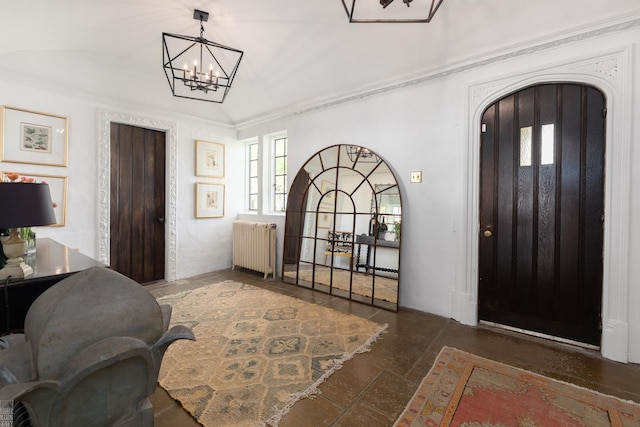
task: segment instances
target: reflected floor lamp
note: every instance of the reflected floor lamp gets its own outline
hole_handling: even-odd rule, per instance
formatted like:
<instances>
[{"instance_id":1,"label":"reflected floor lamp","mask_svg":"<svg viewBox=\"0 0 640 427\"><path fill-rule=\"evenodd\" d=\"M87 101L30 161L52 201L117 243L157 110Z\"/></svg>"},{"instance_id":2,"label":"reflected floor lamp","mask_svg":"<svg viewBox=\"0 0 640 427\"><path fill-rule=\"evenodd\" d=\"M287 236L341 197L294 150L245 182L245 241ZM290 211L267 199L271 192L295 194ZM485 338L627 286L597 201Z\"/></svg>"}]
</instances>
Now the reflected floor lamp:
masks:
<instances>
[{"instance_id":1,"label":"reflected floor lamp","mask_svg":"<svg viewBox=\"0 0 640 427\"><path fill-rule=\"evenodd\" d=\"M0 187L0 200L2 204L0 211L0 229L10 229L9 239L2 243L4 253L8 259L0 272L0 280L10 279L18 279L26 277L33 273L32 267L24 263L23 258L26 248L26 241L20 238L18 234L18 228L23 227L40 226L54 224L56 220L53 208L52 201L48 184L13 182L1 182Z\"/></svg>"}]
</instances>

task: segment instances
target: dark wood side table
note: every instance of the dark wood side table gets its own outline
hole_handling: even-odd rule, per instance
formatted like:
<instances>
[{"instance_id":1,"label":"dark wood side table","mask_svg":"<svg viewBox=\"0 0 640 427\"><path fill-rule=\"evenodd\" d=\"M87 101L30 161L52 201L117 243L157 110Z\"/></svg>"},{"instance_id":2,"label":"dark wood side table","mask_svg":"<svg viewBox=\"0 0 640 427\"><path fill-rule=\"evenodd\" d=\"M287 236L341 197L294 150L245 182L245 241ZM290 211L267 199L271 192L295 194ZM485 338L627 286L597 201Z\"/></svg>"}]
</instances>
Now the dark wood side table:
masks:
<instances>
[{"instance_id":1,"label":"dark wood side table","mask_svg":"<svg viewBox=\"0 0 640 427\"><path fill-rule=\"evenodd\" d=\"M362 235L356 235L356 244L358 245L356 261L356 271L359 271L360 268L364 268L366 273L367 272L374 269L374 265L371 265L370 254L372 247L381 248L386 248L399 249L401 243L397 241L389 241L380 239L376 239L372 236ZM366 259L366 264L360 264L361 246L365 244L367 248ZM385 268L376 266L375 270L380 271L395 273L397 274L400 271L396 268Z\"/></svg>"},{"instance_id":2,"label":"dark wood side table","mask_svg":"<svg viewBox=\"0 0 640 427\"><path fill-rule=\"evenodd\" d=\"M35 299L47 289L66 277L93 266L106 266L91 258L48 238L38 238L36 242L36 252L24 257L25 262L33 268L34 273L22 279L10 280L6 288L4 279L0 284L0 334L11 332L21 332L24 327L24 321L28 310ZM7 311L9 315L7 326Z\"/></svg>"}]
</instances>

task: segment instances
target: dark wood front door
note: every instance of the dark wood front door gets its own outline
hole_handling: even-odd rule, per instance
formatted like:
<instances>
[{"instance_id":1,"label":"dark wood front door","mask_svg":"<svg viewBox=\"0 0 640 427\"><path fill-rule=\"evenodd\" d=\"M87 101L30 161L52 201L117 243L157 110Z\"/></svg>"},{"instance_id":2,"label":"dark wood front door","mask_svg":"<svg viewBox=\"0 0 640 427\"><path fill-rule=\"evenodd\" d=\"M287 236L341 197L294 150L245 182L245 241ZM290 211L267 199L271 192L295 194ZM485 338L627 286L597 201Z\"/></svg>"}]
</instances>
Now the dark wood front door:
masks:
<instances>
[{"instance_id":1,"label":"dark wood front door","mask_svg":"<svg viewBox=\"0 0 640 427\"><path fill-rule=\"evenodd\" d=\"M111 123L111 171L110 230L110 267L140 283L163 279L165 268L165 132L152 130L121 124Z\"/></svg>"},{"instance_id":2,"label":"dark wood front door","mask_svg":"<svg viewBox=\"0 0 640 427\"><path fill-rule=\"evenodd\" d=\"M593 345L599 345L601 332L602 268L604 204L605 100L603 94L595 88L573 84L546 84L528 88L499 100L485 111L482 120L480 190L479 281L479 319Z\"/></svg>"}]
</instances>

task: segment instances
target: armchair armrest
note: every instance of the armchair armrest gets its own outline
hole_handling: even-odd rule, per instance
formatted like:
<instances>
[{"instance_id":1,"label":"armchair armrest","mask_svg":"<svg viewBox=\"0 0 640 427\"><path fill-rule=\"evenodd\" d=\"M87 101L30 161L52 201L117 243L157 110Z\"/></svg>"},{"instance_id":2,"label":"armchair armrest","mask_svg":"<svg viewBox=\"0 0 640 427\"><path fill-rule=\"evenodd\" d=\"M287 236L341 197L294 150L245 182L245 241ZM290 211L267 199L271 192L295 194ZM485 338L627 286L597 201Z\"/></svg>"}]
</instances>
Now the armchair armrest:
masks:
<instances>
[{"instance_id":1,"label":"armchair armrest","mask_svg":"<svg viewBox=\"0 0 640 427\"><path fill-rule=\"evenodd\" d=\"M150 352L151 350L145 342L136 338L128 337L110 337L102 340L88 347L72 360L65 370L61 383L61 387L68 388L72 387L86 377L100 370L123 361L130 358L139 357L146 361L148 371L153 368L153 360ZM155 388L155 381L153 385Z\"/></svg>"}]
</instances>

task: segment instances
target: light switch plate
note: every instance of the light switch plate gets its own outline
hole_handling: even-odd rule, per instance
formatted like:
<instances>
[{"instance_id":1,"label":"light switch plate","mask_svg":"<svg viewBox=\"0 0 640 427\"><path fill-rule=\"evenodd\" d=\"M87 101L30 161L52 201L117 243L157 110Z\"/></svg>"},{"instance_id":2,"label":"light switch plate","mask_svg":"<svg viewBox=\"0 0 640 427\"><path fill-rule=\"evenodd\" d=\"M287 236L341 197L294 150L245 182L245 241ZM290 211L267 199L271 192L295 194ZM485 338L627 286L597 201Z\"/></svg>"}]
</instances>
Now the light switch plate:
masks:
<instances>
[{"instance_id":1,"label":"light switch plate","mask_svg":"<svg viewBox=\"0 0 640 427\"><path fill-rule=\"evenodd\" d=\"M410 175L410 182L413 183L418 183L422 182L422 172L420 171L412 171Z\"/></svg>"}]
</instances>

